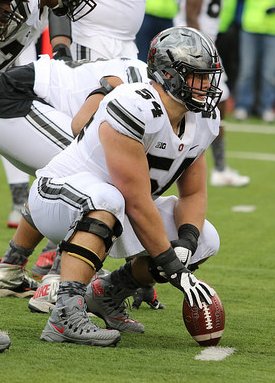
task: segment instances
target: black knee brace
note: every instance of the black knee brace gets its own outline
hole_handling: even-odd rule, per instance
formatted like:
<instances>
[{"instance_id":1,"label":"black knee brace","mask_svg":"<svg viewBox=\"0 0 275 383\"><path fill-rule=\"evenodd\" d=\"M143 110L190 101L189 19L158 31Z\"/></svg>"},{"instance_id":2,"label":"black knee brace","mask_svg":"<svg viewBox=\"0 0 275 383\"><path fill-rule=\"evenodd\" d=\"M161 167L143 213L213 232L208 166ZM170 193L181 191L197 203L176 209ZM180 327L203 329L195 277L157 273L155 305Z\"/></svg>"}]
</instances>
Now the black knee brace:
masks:
<instances>
[{"instance_id":1,"label":"black knee brace","mask_svg":"<svg viewBox=\"0 0 275 383\"><path fill-rule=\"evenodd\" d=\"M64 241L63 241L59 244L59 248L60 252L65 251L69 254L68 255L72 256L81 260L88 264L96 271L100 270L102 268L103 264L101 260L99 258L97 254L86 248L79 245Z\"/></svg>"},{"instance_id":2,"label":"black knee brace","mask_svg":"<svg viewBox=\"0 0 275 383\"><path fill-rule=\"evenodd\" d=\"M84 217L76 224L75 231L82 231L94 234L100 237L104 242L106 248L106 252L109 250L112 245L114 240L118 235L114 232L115 230L110 229L105 223L97 219L89 217ZM119 235L121 234L120 232Z\"/></svg>"}]
</instances>

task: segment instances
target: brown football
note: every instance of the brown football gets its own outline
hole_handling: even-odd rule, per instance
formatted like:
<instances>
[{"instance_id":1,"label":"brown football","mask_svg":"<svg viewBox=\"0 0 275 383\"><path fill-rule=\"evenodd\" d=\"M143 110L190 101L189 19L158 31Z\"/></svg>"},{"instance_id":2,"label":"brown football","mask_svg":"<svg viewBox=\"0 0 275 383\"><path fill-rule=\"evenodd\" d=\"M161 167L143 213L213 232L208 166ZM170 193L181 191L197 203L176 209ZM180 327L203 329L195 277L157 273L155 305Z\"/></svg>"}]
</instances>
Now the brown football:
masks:
<instances>
[{"instance_id":1,"label":"brown football","mask_svg":"<svg viewBox=\"0 0 275 383\"><path fill-rule=\"evenodd\" d=\"M193 338L199 345L207 347L210 346L216 346L219 342L221 338L224 331L225 325L225 314L224 310L223 305L217 293L212 297L212 304L203 303L202 309L195 305L192 308L184 297L182 310L183 320L188 331Z\"/></svg>"}]
</instances>

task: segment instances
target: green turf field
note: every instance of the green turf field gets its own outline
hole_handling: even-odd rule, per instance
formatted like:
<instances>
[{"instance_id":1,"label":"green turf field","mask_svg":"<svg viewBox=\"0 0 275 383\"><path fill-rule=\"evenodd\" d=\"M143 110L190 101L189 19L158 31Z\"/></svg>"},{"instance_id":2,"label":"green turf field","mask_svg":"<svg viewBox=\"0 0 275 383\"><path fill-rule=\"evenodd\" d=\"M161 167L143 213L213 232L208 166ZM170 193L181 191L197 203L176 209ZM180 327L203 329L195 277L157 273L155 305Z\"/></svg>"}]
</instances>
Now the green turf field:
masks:
<instances>
[{"instance_id":1,"label":"green turf field","mask_svg":"<svg viewBox=\"0 0 275 383\"><path fill-rule=\"evenodd\" d=\"M166 310L154 311L144 304L131 315L144 323L146 330L144 335L124 334L117 348L100 348L67 344L51 344L40 341L39 337L48 316L29 312L26 299L4 298L0 300L0 329L9 331L12 342L11 348L0 355L0 383L50 382L83 383L101 382L105 383L181 383L185 382L212 383L260 383L275 382L275 333L274 329L275 313L274 307L275 233L275 126L261 125L252 120L251 125L228 123L227 138L228 162L230 166L251 177L251 186L241 189L209 187L209 201L208 218L218 229L221 239L221 246L219 254L200 268L196 275L215 288L223 301L226 313L226 328L219 346L234 348L235 353L221 361L202 361L194 359L202 350L188 334L183 324L181 314L182 296L179 291L167 284L156 286L161 301L166 304ZM14 231L6 228L6 220L10 207L10 197L1 166L0 169L0 250L2 255ZM232 206L249 205L255 206L256 210L250 213L232 212ZM110 270L117 267L119 263L108 259L104 267ZM30 265L34 262L42 244L31 258ZM212 159L209 151L208 158L211 167Z\"/></svg>"}]
</instances>

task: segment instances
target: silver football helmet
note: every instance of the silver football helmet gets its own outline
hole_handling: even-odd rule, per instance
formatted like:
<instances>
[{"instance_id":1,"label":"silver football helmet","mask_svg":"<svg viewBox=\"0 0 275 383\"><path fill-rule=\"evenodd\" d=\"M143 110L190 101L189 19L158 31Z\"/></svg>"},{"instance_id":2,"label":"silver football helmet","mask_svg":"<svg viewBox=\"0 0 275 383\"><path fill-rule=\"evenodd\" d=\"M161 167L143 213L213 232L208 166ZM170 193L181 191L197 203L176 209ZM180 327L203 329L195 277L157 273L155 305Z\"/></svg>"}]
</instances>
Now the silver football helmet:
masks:
<instances>
[{"instance_id":1,"label":"silver football helmet","mask_svg":"<svg viewBox=\"0 0 275 383\"><path fill-rule=\"evenodd\" d=\"M13 0L15 1L7 0L0 0L0 42L6 41L16 33L25 22L27 18L27 15L24 8L24 3L27 3L27 0Z\"/></svg>"},{"instance_id":2,"label":"silver football helmet","mask_svg":"<svg viewBox=\"0 0 275 383\"><path fill-rule=\"evenodd\" d=\"M217 106L223 92L218 88L222 71L220 59L215 46L211 39L205 34L193 28L179 26L170 28L163 31L153 38L150 45L147 62L148 66L148 77L161 84L166 92L177 101L184 104L188 110L195 112L211 112ZM207 88L203 87L203 82L206 75L209 85Z\"/></svg>"}]
</instances>

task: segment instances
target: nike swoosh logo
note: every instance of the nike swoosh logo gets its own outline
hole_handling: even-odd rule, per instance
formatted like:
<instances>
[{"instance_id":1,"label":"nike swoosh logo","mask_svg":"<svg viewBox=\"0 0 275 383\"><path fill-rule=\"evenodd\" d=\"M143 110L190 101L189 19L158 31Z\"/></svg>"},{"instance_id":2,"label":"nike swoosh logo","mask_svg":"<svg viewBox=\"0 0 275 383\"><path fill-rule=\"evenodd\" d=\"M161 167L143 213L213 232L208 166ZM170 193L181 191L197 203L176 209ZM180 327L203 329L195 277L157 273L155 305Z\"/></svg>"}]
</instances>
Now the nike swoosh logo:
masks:
<instances>
[{"instance_id":1,"label":"nike swoosh logo","mask_svg":"<svg viewBox=\"0 0 275 383\"><path fill-rule=\"evenodd\" d=\"M196 286L195 285L195 282L192 281L190 274L188 274L189 282L192 287Z\"/></svg>"},{"instance_id":2,"label":"nike swoosh logo","mask_svg":"<svg viewBox=\"0 0 275 383\"><path fill-rule=\"evenodd\" d=\"M51 326L60 333L63 334L65 329L63 328L65 327L59 327L55 325L52 323L51 322Z\"/></svg>"},{"instance_id":3,"label":"nike swoosh logo","mask_svg":"<svg viewBox=\"0 0 275 383\"><path fill-rule=\"evenodd\" d=\"M190 151L199 146L200 145L196 145L192 147L191 146Z\"/></svg>"}]
</instances>

